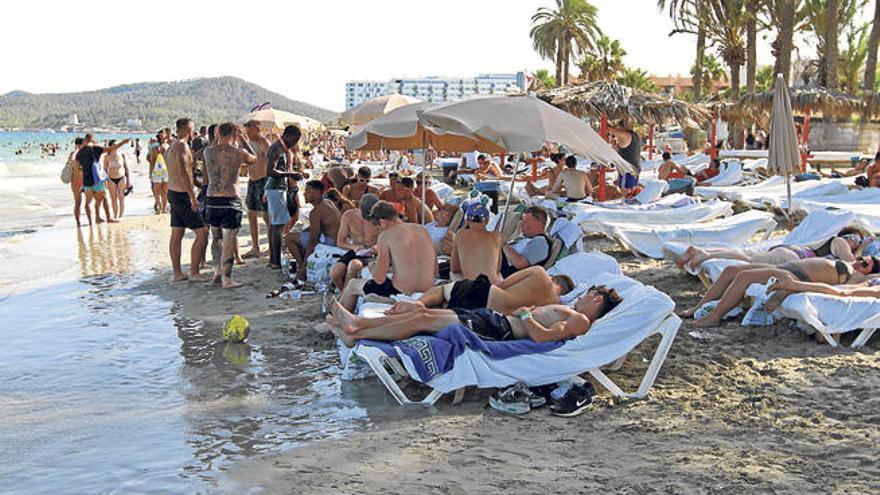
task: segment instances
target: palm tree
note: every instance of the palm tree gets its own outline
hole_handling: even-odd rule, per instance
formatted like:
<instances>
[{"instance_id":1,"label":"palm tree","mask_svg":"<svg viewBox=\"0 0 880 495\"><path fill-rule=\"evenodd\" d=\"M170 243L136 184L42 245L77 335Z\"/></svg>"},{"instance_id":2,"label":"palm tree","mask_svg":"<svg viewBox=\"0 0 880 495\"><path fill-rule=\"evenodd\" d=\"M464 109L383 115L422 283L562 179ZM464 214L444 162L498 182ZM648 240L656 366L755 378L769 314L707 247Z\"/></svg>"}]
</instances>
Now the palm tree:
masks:
<instances>
[{"instance_id":1,"label":"palm tree","mask_svg":"<svg viewBox=\"0 0 880 495\"><path fill-rule=\"evenodd\" d=\"M533 74L533 78L531 82L529 90L532 91L536 91L542 89L547 89L556 87L554 77L549 74L549 70L545 69L538 69Z\"/></svg>"},{"instance_id":2,"label":"palm tree","mask_svg":"<svg viewBox=\"0 0 880 495\"><path fill-rule=\"evenodd\" d=\"M839 53L838 38L838 0L827 0L826 14L827 16L825 41L826 45L825 56L825 86L829 89L836 89L837 85L838 71L838 57Z\"/></svg>"},{"instance_id":3,"label":"palm tree","mask_svg":"<svg viewBox=\"0 0 880 495\"><path fill-rule=\"evenodd\" d=\"M878 46L880 46L880 0L875 0L875 8L874 15L870 37L868 43L865 67L864 80L864 97L869 100L873 95L876 85L875 85L877 69L877 62ZM862 119L867 119L867 112Z\"/></svg>"},{"instance_id":4,"label":"palm tree","mask_svg":"<svg viewBox=\"0 0 880 495\"><path fill-rule=\"evenodd\" d=\"M657 88L656 84L648 77L647 72L638 68L634 68L624 67L621 75L617 78L617 82L624 86L627 86L636 89L651 92L655 92Z\"/></svg>"},{"instance_id":5,"label":"palm tree","mask_svg":"<svg viewBox=\"0 0 880 495\"><path fill-rule=\"evenodd\" d=\"M846 45L839 55L838 64L839 85L841 90L846 93L855 95L859 92L859 85L868 51L868 24L866 23L860 26L857 26L853 24L849 25L845 31Z\"/></svg>"},{"instance_id":6,"label":"palm tree","mask_svg":"<svg viewBox=\"0 0 880 495\"><path fill-rule=\"evenodd\" d=\"M722 80L726 75L724 68L714 56L708 55L704 58L703 69L703 75L702 80L700 83L707 93L714 91L716 84ZM690 70L693 77L696 73L696 63Z\"/></svg>"},{"instance_id":7,"label":"palm tree","mask_svg":"<svg viewBox=\"0 0 880 495\"><path fill-rule=\"evenodd\" d=\"M748 0L746 4L746 9L748 17L746 23L747 40L746 59L746 93L754 93L755 89L755 81L757 66L757 33L758 29L757 14L758 0Z\"/></svg>"},{"instance_id":8,"label":"palm tree","mask_svg":"<svg viewBox=\"0 0 880 495\"><path fill-rule=\"evenodd\" d=\"M597 14L598 9L586 0L556 0L557 9L541 8L533 15L531 20L533 25L530 34L533 41L533 46L542 58L555 59L556 67L556 85L563 86L568 83L569 66L572 56L580 55L594 48L595 40L601 33L598 24Z\"/></svg>"},{"instance_id":9,"label":"palm tree","mask_svg":"<svg viewBox=\"0 0 880 495\"><path fill-rule=\"evenodd\" d=\"M817 41L816 45L817 59L812 62L820 85L833 89L837 83L837 66L838 48L837 41L838 33L851 22L866 4L868 0L803 0L801 16L805 24L813 33Z\"/></svg>"},{"instance_id":10,"label":"palm tree","mask_svg":"<svg viewBox=\"0 0 880 495\"><path fill-rule=\"evenodd\" d=\"M759 68L756 73L756 86L755 91L759 93L768 91L772 89L774 84L775 79L774 66L767 65Z\"/></svg>"},{"instance_id":11,"label":"palm tree","mask_svg":"<svg viewBox=\"0 0 880 495\"><path fill-rule=\"evenodd\" d=\"M701 23L697 27L697 38L695 60L694 67L692 71L693 81L693 99L698 102L702 96L702 78L706 41L706 33ZM675 21L682 13L687 14L688 10L684 7L689 1L694 3L694 9L699 16L704 6L704 0L668 0L669 10L669 16ZM658 8L662 10L666 8L667 0L658 0ZM670 36L676 33L676 31L672 31Z\"/></svg>"},{"instance_id":12,"label":"palm tree","mask_svg":"<svg viewBox=\"0 0 880 495\"><path fill-rule=\"evenodd\" d=\"M583 59L578 64L582 77L590 81L603 80L609 80L613 79L625 69L623 58L627 53L622 47L619 40L613 40L602 34L595 43L595 49L593 53L585 55Z\"/></svg>"}]
</instances>

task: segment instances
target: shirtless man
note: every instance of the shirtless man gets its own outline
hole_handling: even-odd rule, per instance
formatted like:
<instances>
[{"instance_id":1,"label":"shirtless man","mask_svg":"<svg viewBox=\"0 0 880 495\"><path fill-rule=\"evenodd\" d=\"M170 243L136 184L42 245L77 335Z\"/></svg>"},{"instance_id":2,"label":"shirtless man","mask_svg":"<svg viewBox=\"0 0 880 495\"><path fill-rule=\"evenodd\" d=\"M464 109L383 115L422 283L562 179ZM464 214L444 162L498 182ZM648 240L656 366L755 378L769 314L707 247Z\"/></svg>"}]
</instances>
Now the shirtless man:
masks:
<instances>
[{"instance_id":1,"label":"shirtless man","mask_svg":"<svg viewBox=\"0 0 880 495\"><path fill-rule=\"evenodd\" d=\"M412 178L408 177L404 177L400 181L398 188L401 200L400 202L403 206L404 218L406 222L415 223L422 223L422 217L421 215L424 209L424 222L429 223L434 221L433 215L429 209L424 208L420 198L415 196L415 184Z\"/></svg>"},{"instance_id":2,"label":"shirtless man","mask_svg":"<svg viewBox=\"0 0 880 495\"><path fill-rule=\"evenodd\" d=\"M703 304L720 298L718 305L712 312L704 317L694 321L695 326L717 326L723 317L742 300L748 287L754 283L765 284L772 277L781 279L793 276L804 282L822 283L831 285L856 284L865 281L869 275L880 273L880 257L858 257L855 261L849 262L839 260L835 261L823 258L811 258L795 261L778 266L755 264L730 266L725 269L696 306L679 314L690 318Z\"/></svg>"},{"instance_id":3,"label":"shirtless man","mask_svg":"<svg viewBox=\"0 0 880 495\"><path fill-rule=\"evenodd\" d=\"M298 191L295 187L288 192L291 180L298 180L302 178L300 174L293 170L294 155L299 149L299 142L301 138L301 130L296 125L288 125L284 130L282 136L269 147L266 157L266 168L267 178L264 193L270 225L269 234L269 269L281 270L281 253L283 238L283 233L288 224L295 221L288 206L290 204L297 205L295 197ZM293 211L296 215L298 220L298 211ZM292 194L292 198L287 197Z\"/></svg>"},{"instance_id":4,"label":"shirtless man","mask_svg":"<svg viewBox=\"0 0 880 495\"><path fill-rule=\"evenodd\" d=\"M95 198L95 215L97 224L105 222L100 216L100 207L104 205L107 222L113 223L117 222L110 218L108 213L109 209L106 203L106 198L104 194L105 186L101 178L96 176L96 166L101 167L100 157L104 153L111 153L128 143L131 139L125 139L111 146L102 147L95 144L93 133L87 133L84 139L83 145L75 155L76 164L80 169L83 178L82 189L85 193L85 209L90 226L92 222L90 203Z\"/></svg>"},{"instance_id":5,"label":"shirtless man","mask_svg":"<svg viewBox=\"0 0 880 495\"><path fill-rule=\"evenodd\" d=\"M336 241L337 247L349 250L331 267L330 276L334 284L340 291L344 289L349 280L356 277L361 273L364 260L372 259L372 253L368 256L363 256L364 251L375 249L380 229L369 219L371 209L379 200L375 194L367 193L362 196L358 208L351 209L343 213L341 219ZM358 255L360 251L362 255Z\"/></svg>"},{"instance_id":6,"label":"shirtless man","mask_svg":"<svg viewBox=\"0 0 880 495\"><path fill-rule=\"evenodd\" d=\"M444 204L435 191L430 186L431 183L430 178L426 178L426 187L424 193L424 203L430 212L438 211ZM421 201L422 199L422 189L423 173L419 173L415 179L415 186L414 196Z\"/></svg>"},{"instance_id":7,"label":"shirtless man","mask_svg":"<svg viewBox=\"0 0 880 495\"><path fill-rule=\"evenodd\" d=\"M181 118L176 121L177 139L173 141L166 153L166 164L169 175L169 189L168 196L171 210L170 219L172 231L169 243L169 251L173 269L172 282L187 280L194 281L207 281L199 272L206 248L208 232L199 211L199 203L194 191L193 180L194 161L188 142L194 131L193 121L188 118ZM182 240L187 228L194 231L196 238L191 247L191 260L189 276L185 275L181 269Z\"/></svg>"},{"instance_id":8,"label":"shirtless man","mask_svg":"<svg viewBox=\"0 0 880 495\"><path fill-rule=\"evenodd\" d=\"M592 187L589 175L585 172L581 171L577 169L577 158L573 155L569 155L565 160L565 164L566 168L559 173L552 188L550 196L556 196L562 193L563 188L565 197L572 201L578 201L583 199L592 194Z\"/></svg>"},{"instance_id":9,"label":"shirtless man","mask_svg":"<svg viewBox=\"0 0 880 495\"><path fill-rule=\"evenodd\" d=\"M247 139L257 158L257 162L247 167L248 175L248 184L246 196L246 203L249 228L252 246L250 250L242 255L242 258L257 258L261 257L259 238L259 218L263 219L268 231L270 227L266 205L263 201L264 191L267 180L266 159L267 151L270 145L269 141L260 133L259 124L256 120L249 120L244 126Z\"/></svg>"},{"instance_id":10,"label":"shirtless man","mask_svg":"<svg viewBox=\"0 0 880 495\"><path fill-rule=\"evenodd\" d=\"M363 166L358 169L355 183L347 184L342 190L342 194L357 204L365 194L372 194L377 196L377 200L380 192L378 188L370 184L371 176L371 170L368 166Z\"/></svg>"},{"instance_id":11,"label":"shirtless man","mask_svg":"<svg viewBox=\"0 0 880 495\"><path fill-rule=\"evenodd\" d=\"M232 269L235 261L234 254L237 242L237 234L240 227L243 212L237 184L239 171L242 164L255 164L257 159L239 127L229 121L218 127L219 138L217 143L205 149L205 167L208 177L208 194L206 200L206 212L207 221L211 226L212 241L211 246L213 260L215 265L213 283L221 283L223 288L235 288L243 285L232 280Z\"/></svg>"},{"instance_id":12,"label":"shirtless man","mask_svg":"<svg viewBox=\"0 0 880 495\"><path fill-rule=\"evenodd\" d=\"M497 165L492 161L485 156L487 155L480 154L477 158L478 168L474 173L476 180L481 181L493 177L497 179L503 178L503 174Z\"/></svg>"},{"instance_id":13,"label":"shirtless man","mask_svg":"<svg viewBox=\"0 0 880 495\"><path fill-rule=\"evenodd\" d=\"M297 264L297 276L300 281L306 281L307 266L306 262L309 256L314 252L316 245L320 243L326 245L335 246L340 224L341 214L333 202L323 197L324 185L320 180L311 180L306 183L304 194L305 201L313 206L309 216L309 227L298 233L292 232L285 236L285 244Z\"/></svg>"},{"instance_id":14,"label":"shirtless man","mask_svg":"<svg viewBox=\"0 0 880 495\"><path fill-rule=\"evenodd\" d=\"M425 292L433 286L434 278L438 271L437 262L431 239L426 230L420 225L404 223L394 207L386 201L378 201L371 210L372 221L379 224L380 230L377 245L377 257L370 267L372 280L352 279L347 285L341 296L342 303L350 312L355 306L358 295L375 294L385 297L398 294L410 294L416 292ZM388 275L393 264L394 270L393 281Z\"/></svg>"},{"instance_id":15,"label":"shirtless man","mask_svg":"<svg viewBox=\"0 0 880 495\"><path fill-rule=\"evenodd\" d=\"M498 232L488 232L486 226L490 217L488 209L479 202L469 204L465 213L466 226L456 232L454 240L450 263L450 270L452 274L464 279L473 280L482 275L492 284L500 283L502 279L500 272L502 235Z\"/></svg>"},{"instance_id":16,"label":"shirtless man","mask_svg":"<svg viewBox=\"0 0 880 495\"><path fill-rule=\"evenodd\" d=\"M554 153L550 155L551 162L556 163L554 167L548 169L543 173L543 177L548 179L548 185L540 188L534 185L530 180L526 183L525 188L526 193L530 196L536 196L545 195L553 186L556 182L558 176L563 170L565 166L565 153Z\"/></svg>"},{"instance_id":17,"label":"shirtless man","mask_svg":"<svg viewBox=\"0 0 880 495\"><path fill-rule=\"evenodd\" d=\"M487 308L471 309L422 309L418 311L375 318L356 317L336 300L332 306L332 318L328 318L335 335L348 347L353 347L359 339L390 341L405 339L420 333L436 334L450 325L465 325L484 340L505 341L520 339L530 339L536 342L558 341L583 335L588 331L593 323L605 315L622 301L616 292L600 286L592 288L577 300L573 308L558 304L539 306L524 306L517 309L514 315L507 316Z\"/></svg>"},{"instance_id":18,"label":"shirtless man","mask_svg":"<svg viewBox=\"0 0 880 495\"><path fill-rule=\"evenodd\" d=\"M400 175L396 172L392 172L388 174L389 183L389 187L381 192L379 196L380 200L393 203L401 203L403 198L403 193L400 189Z\"/></svg>"},{"instance_id":19,"label":"shirtless man","mask_svg":"<svg viewBox=\"0 0 880 495\"><path fill-rule=\"evenodd\" d=\"M83 184L83 171L78 165L75 159L76 155L83 145L84 141L83 138L77 137L74 142L75 148L68 156L68 165L71 171L71 179L70 183L71 189L74 199L74 216L77 227L81 227L80 216L81 209L83 192L82 188Z\"/></svg>"},{"instance_id":20,"label":"shirtless man","mask_svg":"<svg viewBox=\"0 0 880 495\"><path fill-rule=\"evenodd\" d=\"M510 314L517 308L527 305L536 305L559 304L561 296L574 289L574 282L566 275L551 276L541 267L529 267L502 280L497 284L492 284L486 276L479 276L473 280L462 280L430 288L418 301L398 301L385 314L395 314L414 311L423 308L441 307L445 304L450 308L475 309L485 307L504 314Z\"/></svg>"}]
</instances>

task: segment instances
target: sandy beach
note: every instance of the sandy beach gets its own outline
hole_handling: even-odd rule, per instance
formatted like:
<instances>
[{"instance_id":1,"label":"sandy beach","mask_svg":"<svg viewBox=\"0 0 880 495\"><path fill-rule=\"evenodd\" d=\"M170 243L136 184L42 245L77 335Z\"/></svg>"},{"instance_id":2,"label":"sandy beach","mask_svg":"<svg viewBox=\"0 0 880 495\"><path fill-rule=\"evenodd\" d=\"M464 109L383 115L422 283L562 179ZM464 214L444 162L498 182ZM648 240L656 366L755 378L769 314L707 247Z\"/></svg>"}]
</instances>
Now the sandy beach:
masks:
<instances>
[{"instance_id":1,"label":"sandy beach","mask_svg":"<svg viewBox=\"0 0 880 495\"><path fill-rule=\"evenodd\" d=\"M532 493L572 490L581 492L646 493L869 493L880 490L880 472L876 460L880 428L880 367L875 336L862 351L832 348L797 330L783 325L750 329L731 322L718 329L695 329L686 320L647 400L619 402L597 385L599 392L591 412L567 421L539 409L522 418L505 416L485 407L489 391L469 389L462 404L451 405L446 397L433 409L405 408L395 415L396 405L374 379L341 384L339 394L359 400L385 393L385 402L365 406L373 420L368 429L335 439L239 462L231 467L221 486L231 492L249 490L253 493L319 493L331 489L341 493L386 492L463 493L493 491ZM263 346L289 342L316 352L334 352L335 342L320 329L320 302L314 295L295 302L264 297L282 278L255 261L235 269L246 287L228 292L193 284L167 284L163 273L140 287L177 303L187 318L203 321L207 329L218 332L223 319L234 311L248 318L254 329L253 340ZM625 273L670 295L680 305L694 303L704 288L697 279L681 274L671 263L637 259L606 240L590 237L587 248L604 250L618 258ZM625 389L636 388L656 344L651 340L631 353L622 369L611 376Z\"/></svg>"}]
</instances>

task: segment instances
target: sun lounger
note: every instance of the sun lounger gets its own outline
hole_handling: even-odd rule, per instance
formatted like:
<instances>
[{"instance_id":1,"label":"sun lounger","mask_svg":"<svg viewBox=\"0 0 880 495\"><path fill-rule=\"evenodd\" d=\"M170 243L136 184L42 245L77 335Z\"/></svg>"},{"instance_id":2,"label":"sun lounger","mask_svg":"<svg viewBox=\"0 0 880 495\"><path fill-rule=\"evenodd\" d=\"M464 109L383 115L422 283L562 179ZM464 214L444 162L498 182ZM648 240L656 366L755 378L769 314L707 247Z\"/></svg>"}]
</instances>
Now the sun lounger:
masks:
<instances>
[{"instance_id":1,"label":"sun lounger","mask_svg":"<svg viewBox=\"0 0 880 495\"><path fill-rule=\"evenodd\" d=\"M699 186L695 188L694 194L707 199L720 198L735 201L741 201L755 208L774 207L784 207L787 196L785 177L775 176L757 184L749 186ZM837 180L827 179L820 181L812 181L792 182L791 186L793 200L797 199L840 194L847 192L848 188L844 182Z\"/></svg>"},{"instance_id":2,"label":"sun lounger","mask_svg":"<svg viewBox=\"0 0 880 495\"><path fill-rule=\"evenodd\" d=\"M639 204L650 204L658 201L668 187L668 182L659 179L655 180L643 179L639 181L643 187L642 191L634 197L635 201Z\"/></svg>"},{"instance_id":3,"label":"sun lounger","mask_svg":"<svg viewBox=\"0 0 880 495\"><path fill-rule=\"evenodd\" d=\"M713 242L729 244L744 243L760 231L771 233L776 224L771 213L756 211L749 211L744 213L727 218L701 223L658 225L647 225L640 223L622 223L598 221L591 224L589 230L602 233L617 239L627 248L634 252L658 259L663 257L663 244L669 242L679 242L702 246Z\"/></svg>"},{"instance_id":4,"label":"sun lounger","mask_svg":"<svg viewBox=\"0 0 880 495\"><path fill-rule=\"evenodd\" d=\"M811 293L798 293L787 296L773 314L776 316L795 320L802 329L819 332L833 348L839 345L832 335L851 331L862 330L850 346L854 348L860 348L866 343L880 326L880 299L865 297L841 297ZM747 295L758 298L766 294L766 285L754 284L747 289Z\"/></svg>"},{"instance_id":5,"label":"sun lounger","mask_svg":"<svg viewBox=\"0 0 880 495\"><path fill-rule=\"evenodd\" d=\"M798 210L810 212L831 208L852 212L855 217L861 224L865 228L871 232L880 233L880 188L867 188L862 190L850 191L845 193L820 196L801 197L793 198L793 207Z\"/></svg>"},{"instance_id":6,"label":"sun lounger","mask_svg":"<svg viewBox=\"0 0 880 495\"><path fill-rule=\"evenodd\" d=\"M649 225L699 223L721 217L734 215L731 202L717 201L690 204L677 208L638 209L606 208L583 204L575 204L568 206L563 210L574 216L574 221L580 224L586 230L598 230L593 228L596 222L643 223Z\"/></svg>"},{"instance_id":7,"label":"sun lounger","mask_svg":"<svg viewBox=\"0 0 880 495\"><path fill-rule=\"evenodd\" d=\"M694 245L705 248L739 248L748 251L763 251L782 244L804 246L808 246L823 242L836 234L846 226L862 226L852 212L844 211L818 210L811 213L794 229L783 238L769 239L755 243L734 244L715 242L700 244L673 242L668 242L663 245L663 251L667 258L676 259L684 253L688 247ZM707 277L707 282L711 282L717 279L721 272L728 266L745 263L743 261L724 259L710 259L694 269L687 267L686 270L693 275L703 276Z\"/></svg>"},{"instance_id":8,"label":"sun lounger","mask_svg":"<svg viewBox=\"0 0 880 495\"><path fill-rule=\"evenodd\" d=\"M593 284L605 284L616 289L624 299L618 307L597 322L586 335L562 342L537 344L527 340L508 342L470 342L441 356L434 353L435 349L450 350L449 341L432 343L430 336L421 336L394 343L361 342L350 352L343 352L343 363L351 362L350 356L355 356L366 362L400 404L432 404L444 394L467 386L490 387L504 387L520 381L532 386L558 382L588 371L600 384L619 397L643 398L647 395L667 355L681 322L673 313L674 303L667 295L620 274L616 261L600 253L578 253L562 260L553 270L563 270L572 277L582 290ZM656 333L662 337L637 391L628 395L600 369L604 366L619 362L631 351ZM428 397L416 402L407 397L395 381L393 374L408 376L433 388Z\"/></svg>"},{"instance_id":9,"label":"sun lounger","mask_svg":"<svg viewBox=\"0 0 880 495\"><path fill-rule=\"evenodd\" d=\"M711 178L704 182L712 186L730 186L738 184L743 180L743 164L738 160L730 160L722 163L719 175Z\"/></svg>"}]
</instances>

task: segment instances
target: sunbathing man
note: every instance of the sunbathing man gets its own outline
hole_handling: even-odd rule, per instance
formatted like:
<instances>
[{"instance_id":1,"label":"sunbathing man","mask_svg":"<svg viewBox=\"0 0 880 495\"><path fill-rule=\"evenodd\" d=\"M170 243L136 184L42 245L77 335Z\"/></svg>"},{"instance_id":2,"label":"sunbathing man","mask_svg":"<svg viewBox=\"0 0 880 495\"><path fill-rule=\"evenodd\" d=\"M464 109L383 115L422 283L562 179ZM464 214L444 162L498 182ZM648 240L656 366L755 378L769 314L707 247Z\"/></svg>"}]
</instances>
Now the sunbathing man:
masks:
<instances>
[{"instance_id":1,"label":"sunbathing man","mask_svg":"<svg viewBox=\"0 0 880 495\"><path fill-rule=\"evenodd\" d=\"M432 212L438 210L444 206L444 204L437 194L430 186L431 182L430 177L425 178L426 187L424 193L424 203L428 210ZM420 172L415 179L415 189L414 194L417 199L422 200L422 190L423 172Z\"/></svg>"},{"instance_id":2,"label":"sunbathing man","mask_svg":"<svg viewBox=\"0 0 880 495\"><path fill-rule=\"evenodd\" d=\"M721 163L719 159L715 158L710 162L709 167L698 172L693 176L697 181L698 186L703 184L710 179L719 175L720 171L720 167Z\"/></svg>"},{"instance_id":3,"label":"sunbathing man","mask_svg":"<svg viewBox=\"0 0 880 495\"><path fill-rule=\"evenodd\" d=\"M834 261L823 258L805 259L788 263L775 267L771 265L749 264L727 267L696 306L681 313L681 316L690 317L705 303L721 298L718 305L711 313L695 321L696 326L717 326L725 315L740 303L750 285L755 283L764 284L772 277L779 279L792 276L803 282L823 283L832 285L855 284L865 281L868 275L880 273L880 257L859 257L855 261L847 262L839 260Z\"/></svg>"},{"instance_id":4,"label":"sunbathing man","mask_svg":"<svg viewBox=\"0 0 880 495\"><path fill-rule=\"evenodd\" d=\"M504 177L498 166L493 161L486 157L486 155L481 154L477 157L478 169L474 172L475 178L478 182L484 180L491 178L499 179Z\"/></svg>"},{"instance_id":5,"label":"sunbathing man","mask_svg":"<svg viewBox=\"0 0 880 495\"><path fill-rule=\"evenodd\" d=\"M518 307L515 316L506 316L487 308L473 310L457 309L424 309L409 313L398 314L377 318L364 318L353 315L336 300L332 306L332 318L328 318L335 335L349 347L353 347L358 340L364 339L386 341L401 340L420 333L436 333L451 325L461 324L467 326L482 339L504 341L528 338L536 342L556 341L584 335L595 321L604 316L622 301L616 292L603 287L593 287L576 301L573 308L559 304Z\"/></svg>"},{"instance_id":6,"label":"sunbathing man","mask_svg":"<svg viewBox=\"0 0 880 495\"><path fill-rule=\"evenodd\" d=\"M686 265L693 270L708 259L734 259L756 264L779 265L798 260L817 257L828 257L852 262L861 251L871 240L863 240L858 229L851 227L844 227L836 236L829 239L817 247L813 248L807 246L783 245L774 246L766 251L750 252L736 248L700 248L692 245L678 258L677 263L681 269Z\"/></svg>"},{"instance_id":7,"label":"sunbathing man","mask_svg":"<svg viewBox=\"0 0 880 495\"><path fill-rule=\"evenodd\" d=\"M492 284L498 284L502 279L500 272L500 248L503 241L500 232L491 232L485 229L490 217L488 209L481 203L477 202L469 204L465 213L466 225L455 234L450 263L450 270L452 274L464 279L473 280L481 276L486 278Z\"/></svg>"},{"instance_id":8,"label":"sunbathing man","mask_svg":"<svg viewBox=\"0 0 880 495\"><path fill-rule=\"evenodd\" d=\"M525 186L526 193L530 196L536 196L545 195L548 191L552 189L559 175L565 168L565 153L554 153L549 156L551 160L556 166L547 169L540 174L539 174L538 178L548 178L548 185L540 188L534 185L530 178Z\"/></svg>"},{"instance_id":9,"label":"sunbathing man","mask_svg":"<svg viewBox=\"0 0 880 495\"><path fill-rule=\"evenodd\" d=\"M539 207L533 206L526 209L522 216L521 225L522 238L515 239L502 247L502 256L501 275L506 277L524 268L535 265L543 265L549 258L551 244L549 238L544 234L547 217L546 211Z\"/></svg>"},{"instance_id":10,"label":"sunbathing man","mask_svg":"<svg viewBox=\"0 0 880 495\"><path fill-rule=\"evenodd\" d=\"M538 305L559 304L561 295L566 294L574 289L574 282L566 275L551 276L541 267L528 267L508 277L493 285L486 276L482 275L473 280L462 280L431 288L417 301L399 301L388 310L388 314L394 314L414 311L419 309L446 306L450 308L473 309L485 307L504 314L510 314L518 308L527 305Z\"/></svg>"},{"instance_id":11,"label":"sunbathing man","mask_svg":"<svg viewBox=\"0 0 880 495\"><path fill-rule=\"evenodd\" d=\"M803 292L824 294L841 297L869 297L880 298L880 278L874 277L858 284L833 286L828 284L800 281L794 275L788 274L782 278L778 279L776 283L768 287L768 292L775 291L783 291L791 293L803 293Z\"/></svg>"},{"instance_id":12,"label":"sunbathing man","mask_svg":"<svg viewBox=\"0 0 880 495\"><path fill-rule=\"evenodd\" d=\"M359 203L362 197L366 194L373 194L378 197L380 191L376 187L370 184L371 176L371 169L366 166L361 166L357 172L355 182L346 185L342 190L342 194L356 203Z\"/></svg>"},{"instance_id":13,"label":"sunbathing man","mask_svg":"<svg viewBox=\"0 0 880 495\"><path fill-rule=\"evenodd\" d=\"M688 170L683 166L678 164L671 160L671 155L668 151L662 153L663 162L658 169L658 178L667 182L668 186L667 193L669 194L685 192L691 194L696 183L696 179L692 177L688 177Z\"/></svg>"},{"instance_id":14,"label":"sunbathing man","mask_svg":"<svg viewBox=\"0 0 880 495\"><path fill-rule=\"evenodd\" d=\"M379 225L380 229L377 245L377 258L369 267L373 280L351 279L341 295L342 303L350 312L355 306L359 295L375 294L385 297L398 294L407 294L426 291L432 287L438 267L431 239L422 225L404 223L394 207L389 202L379 201L373 207L370 214L371 220ZM394 270L393 281L388 274L393 264Z\"/></svg>"},{"instance_id":15,"label":"sunbathing man","mask_svg":"<svg viewBox=\"0 0 880 495\"><path fill-rule=\"evenodd\" d=\"M321 244L335 246L340 226L341 214L333 202L323 197L324 189L323 183L318 180L311 180L306 183L304 194L305 200L313 206L309 216L309 227L301 231L298 235L292 231L285 236L285 244L297 264L297 279L305 282L307 269L307 259L314 252L316 245Z\"/></svg>"},{"instance_id":16,"label":"sunbathing man","mask_svg":"<svg viewBox=\"0 0 880 495\"><path fill-rule=\"evenodd\" d=\"M559 173L555 181L550 194L547 196L556 196L561 194L564 188L564 196L570 201L579 201L592 194L592 187L590 177L587 173L577 169L577 158L573 155L569 155L565 160L565 164L566 168Z\"/></svg>"},{"instance_id":17,"label":"sunbathing man","mask_svg":"<svg viewBox=\"0 0 880 495\"><path fill-rule=\"evenodd\" d=\"M331 267L330 276L332 281L340 290L344 289L349 280L358 276L361 272L364 262L372 258L372 252L376 245L380 229L370 220L370 211L378 201L376 194L368 193L361 197L359 207L349 210L342 214L336 241L338 247L349 250ZM371 251L368 256L365 251Z\"/></svg>"},{"instance_id":18,"label":"sunbathing man","mask_svg":"<svg viewBox=\"0 0 880 495\"><path fill-rule=\"evenodd\" d=\"M430 210L424 207L420 199L415 196L415 184L412 178L408 177L403 177L400 181L398 188L403 208L404 218L406 222L415 223L422 223L421 219L422 210L424 214L425 223L434 222L433 215Z\"/></svg>"},{"instance_id":19,"label":"sunbathing man","mask_svg":"<svg viewBox=\"0 0 880 495\"><path fill-rule=\"evenodd\" d=\"M403 193L400 189L400 175L396 172L390 172L388 175L389 187L380 193L379 198L383 201L394 203L401 203L403 198Z\"/></svg>"}]
</instances>

